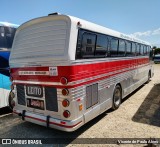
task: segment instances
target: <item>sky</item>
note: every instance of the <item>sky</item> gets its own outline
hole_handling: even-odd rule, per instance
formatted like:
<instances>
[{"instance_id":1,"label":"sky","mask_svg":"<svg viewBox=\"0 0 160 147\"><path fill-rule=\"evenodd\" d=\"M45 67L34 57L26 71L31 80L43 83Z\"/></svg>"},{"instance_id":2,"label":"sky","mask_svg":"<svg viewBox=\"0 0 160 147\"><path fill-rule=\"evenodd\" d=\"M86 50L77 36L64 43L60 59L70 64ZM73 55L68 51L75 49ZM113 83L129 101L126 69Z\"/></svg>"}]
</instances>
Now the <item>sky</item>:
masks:
<instances>
[{"instance_id":1,"label":"sky","mask_svg":"<svg viewBox=\"0 0 160 147\"><path fill-rule=\"evenodd\" d=\"M154 46L160 47L160 0L0 0L1 7L0 10L0 21L3 21L21 25L23 23L27 21L37 17L46 16L51 13L56 12L73 16L81 18L114 30L124 33L149 42Z\"/></svg>"}]
</instances>

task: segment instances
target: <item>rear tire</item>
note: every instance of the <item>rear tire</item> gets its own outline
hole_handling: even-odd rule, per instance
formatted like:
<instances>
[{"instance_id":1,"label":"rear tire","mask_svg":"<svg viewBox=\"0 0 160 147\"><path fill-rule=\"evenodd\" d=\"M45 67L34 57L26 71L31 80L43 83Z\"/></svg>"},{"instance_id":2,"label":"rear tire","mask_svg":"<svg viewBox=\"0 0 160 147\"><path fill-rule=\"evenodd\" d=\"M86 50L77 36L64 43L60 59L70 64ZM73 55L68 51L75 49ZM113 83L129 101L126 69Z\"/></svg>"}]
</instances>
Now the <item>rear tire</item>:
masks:
<instances>
[{"instance_id":1,"label":"rear tire","mask_svg":"<svg viewBox=\"0 0 160 147\"><path fill-rule=\"evenodd\" d=\"M121 103L122 99L122 93L121 86L120 85L116 85L115 90L114 88L113 96L112 109L114 110L118 109Z\"/></svg>"}]
</instances>

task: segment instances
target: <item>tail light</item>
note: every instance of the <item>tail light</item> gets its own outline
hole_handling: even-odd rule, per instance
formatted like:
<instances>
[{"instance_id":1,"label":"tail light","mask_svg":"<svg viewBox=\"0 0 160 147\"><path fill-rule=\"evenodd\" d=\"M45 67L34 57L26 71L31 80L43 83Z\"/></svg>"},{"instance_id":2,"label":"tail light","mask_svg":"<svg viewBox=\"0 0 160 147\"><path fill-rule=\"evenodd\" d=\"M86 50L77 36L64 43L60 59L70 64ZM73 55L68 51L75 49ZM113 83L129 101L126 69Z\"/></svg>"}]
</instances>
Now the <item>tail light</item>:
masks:
<instances>
[{"instance_id":1,"label":"tail light","mask_svg":"<svg viewBox=\"0 0 160 147\"><path fill-rule=\"evenodd\" d=\"M61 84L66 85L67 85L68 81L67 78L63 77L60 79Z\"/></svg>"},{"instance_id":2,"label":"tail light","mask_svg":"<svg viewBox=\"0 0 160 147\"><path fill-rule=\"evenodd\" d=\"M70 116L70 112L67 110L66 109L63 113L63 115L65 118L69 118Z\"/></svg>"},{"instance_id":3,"label":"tail light","mask_svg":"<svg viewBox=\"0 0 160 147\"><path fill-rule=\"evenodd\" d=\"M62 89L62 95L67 96L69 94L69 90L67 89Z\"/></svg>"},{"instance_id":4,"label":"tail light","mask_svg":"<svg viewBox=\"0 0 160 147\"><path fill-rule=\"evenodd\" d=\"M64 107L68 107L70 103L67 99L66 99L62 101L62 104Z\"/></svg>"}]
</instances>

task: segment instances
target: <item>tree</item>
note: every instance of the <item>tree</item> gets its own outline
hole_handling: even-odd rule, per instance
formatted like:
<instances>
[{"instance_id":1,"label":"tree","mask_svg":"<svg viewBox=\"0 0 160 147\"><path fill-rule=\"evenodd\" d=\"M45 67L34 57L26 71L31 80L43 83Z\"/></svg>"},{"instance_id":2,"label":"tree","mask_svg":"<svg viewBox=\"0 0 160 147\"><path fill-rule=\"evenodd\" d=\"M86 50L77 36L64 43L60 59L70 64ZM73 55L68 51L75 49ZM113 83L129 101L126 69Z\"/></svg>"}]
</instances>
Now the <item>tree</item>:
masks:
<instances>
[{"instance_id":1,"label":"tree","mask_svg":"<svg viewBox=\"0 0 160 147\"><path fill-rule=\"evenodd\" d=\"M156 45L155 47L154 45L152 49L157 49Z\"/></svg>"},{"instance_id":2,"label":"tree","mask_svg":"<svg viewBox=\"0 0 160 147\"><path fill-rule=\"evenodd\" d=\"M154 51L155 56L156 54L160 54L160 48L156 48Z\"/></svg>"}]
</instances>

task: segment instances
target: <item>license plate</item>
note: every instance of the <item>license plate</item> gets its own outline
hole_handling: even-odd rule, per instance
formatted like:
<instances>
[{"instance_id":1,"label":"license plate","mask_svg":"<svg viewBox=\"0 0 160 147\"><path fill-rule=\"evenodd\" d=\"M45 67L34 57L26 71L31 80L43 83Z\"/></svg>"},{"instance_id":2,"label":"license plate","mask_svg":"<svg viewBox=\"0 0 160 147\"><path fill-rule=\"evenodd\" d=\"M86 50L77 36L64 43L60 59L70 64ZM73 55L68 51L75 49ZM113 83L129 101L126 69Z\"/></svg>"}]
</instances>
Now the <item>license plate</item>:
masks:
<instances>
[{"instance_id":1,"label":"license plate","mask_svg":"<svg viewBox=\"0 0 160 147\"><path fill-rule=\"evenodd\" d=\"M42 100L28 99L27 100L27 106L33 108L44 110L44 101Z\"/></svg>"},{"instance_id":2,"label":"license plate","mask_svg":"<svg viewBox=\"0 0 160 147\"><path fill-rule=\"evenodd\" d=\"M42 86L39 86L35 85L37 86L33 85L27 85L26 88L26 93L28 96L39 97L39 98L43 97L43 90Z\"/></svg>"}]
</instances>

